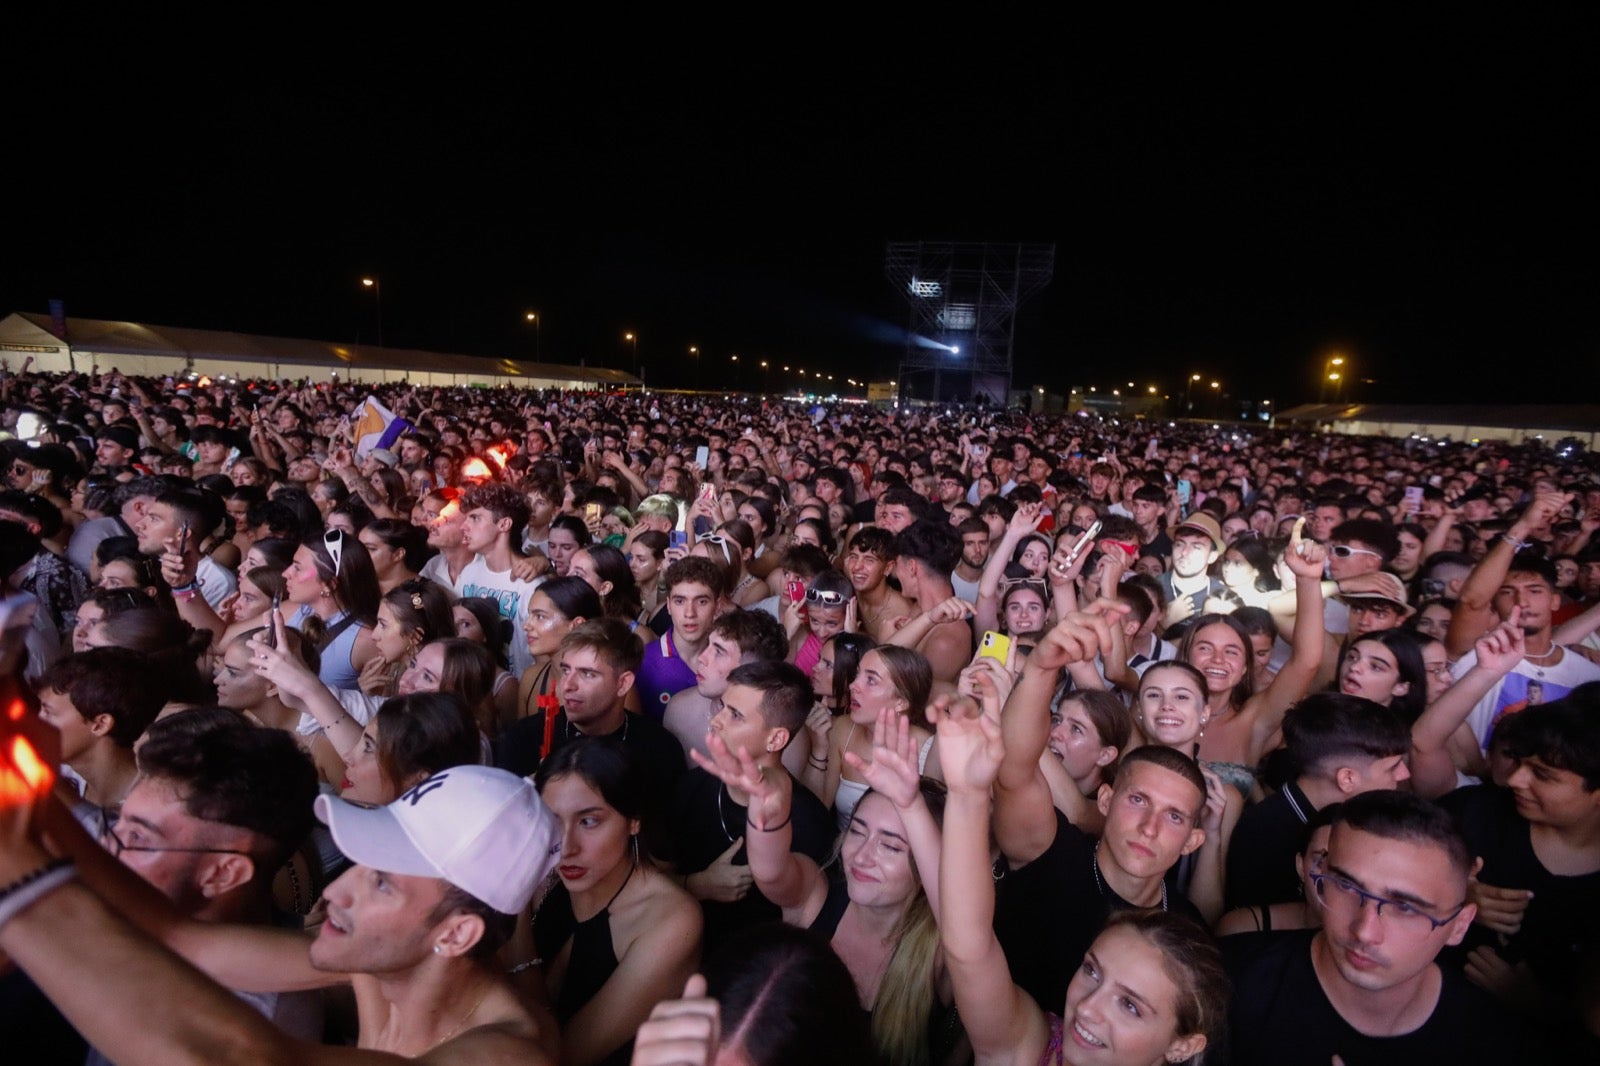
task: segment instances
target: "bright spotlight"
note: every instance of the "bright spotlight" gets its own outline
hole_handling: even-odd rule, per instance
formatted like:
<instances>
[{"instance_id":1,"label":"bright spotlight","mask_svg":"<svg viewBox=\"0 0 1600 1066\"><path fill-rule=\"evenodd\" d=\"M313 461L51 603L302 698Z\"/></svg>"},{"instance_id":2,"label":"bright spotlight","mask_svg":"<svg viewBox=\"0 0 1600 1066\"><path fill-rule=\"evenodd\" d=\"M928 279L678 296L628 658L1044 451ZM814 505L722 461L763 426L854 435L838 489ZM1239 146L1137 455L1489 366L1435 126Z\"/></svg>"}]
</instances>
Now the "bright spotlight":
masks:
<instances>
[{"instance_id":1,"label":"bright spotlight","mask_svg":"<svg viewBox=\"0 0 1600 1066\"><path fill-rule=\"evenodd\" d=\"M960 354L960 350L959 346L951 346L951 352L958 355Z\"/></svg>"}]
</instances>

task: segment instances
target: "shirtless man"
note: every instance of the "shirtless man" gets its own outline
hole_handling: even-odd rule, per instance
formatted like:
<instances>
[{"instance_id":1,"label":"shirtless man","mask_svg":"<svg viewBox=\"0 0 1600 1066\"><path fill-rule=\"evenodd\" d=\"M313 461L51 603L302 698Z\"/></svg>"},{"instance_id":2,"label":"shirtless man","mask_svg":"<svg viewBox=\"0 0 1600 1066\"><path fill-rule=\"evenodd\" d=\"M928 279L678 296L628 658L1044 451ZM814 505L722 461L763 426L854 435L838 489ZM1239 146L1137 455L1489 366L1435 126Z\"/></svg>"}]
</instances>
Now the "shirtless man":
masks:
<instances>
[{"instance_id":1,"label":"shirtless man","mask_svg":"<svg viewBox=\"0 0 1600 1066\"><path fill-rule=\"evenodd\" d=\"M954 683L973 654L973 633L969 620L971 607L956 600L951 576L962 555L961 537L948 523L920 522L897 535L895 542L896 573L905 594L916 602L918 614L889 636L887 642L914 649L928 659L936 681Z\"/></svg>"},{"instance_id":2,"label":"shirtless man","mask_svg":"<svg viewBox=\"0 0 1600 1066\"><path fill-rule=\"evenodd\" d=\"M0 884L28 883L29 903L0 911L0 949L29 975L92 1044L117 1062L241 1061L358 1064L392 1062L395 1055L429 1063L554 1062L554 1028L534 1016L496 969L494 954L556 860L560 830L529 782L497 769L468 765L439 772L385 808L363 809L323 795L315 809L354 866L325 890L328 917L314 940L294 932L180 919L163 896L81 832L59 808L46 807L50 840L78 862L57 865L34 835L29 815L53 776L37 759L0 764ZM283 1033L225 988L259 991L314 988L346 982L353 984L361 1028L356 1049L307 1044Z\"/></svg>"},{"instance_id":3,"label":"shirtless man","mask_svg":"<svg viewBox=\"0 0 1600 1066\"><path fill-rule=\"evenodd\" d=\"M866 526L856 532L846 553L844 568L856 593L862 626L878 642L884 642L894 631L894 620L911 615L914 609L910 601L890 587L887 582L895 567L895 534L874 526Z\"/></svg>"}]
</instances>

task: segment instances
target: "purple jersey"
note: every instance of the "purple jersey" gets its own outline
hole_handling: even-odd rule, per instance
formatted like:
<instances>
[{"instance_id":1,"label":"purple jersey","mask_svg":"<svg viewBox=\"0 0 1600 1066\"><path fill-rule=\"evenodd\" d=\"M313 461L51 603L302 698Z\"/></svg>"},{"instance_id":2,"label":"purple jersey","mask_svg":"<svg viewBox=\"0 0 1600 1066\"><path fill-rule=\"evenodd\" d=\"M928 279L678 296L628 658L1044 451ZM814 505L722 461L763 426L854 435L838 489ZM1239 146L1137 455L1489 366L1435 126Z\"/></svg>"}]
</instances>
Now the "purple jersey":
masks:
<instances>
[{"instance_id":1,"label":"purple jersey","mask_svg":"<svg viewBox=\"0 0 1600 1066\"><path fill-rule=\"evenodd\" d=\"M680 656L672 642L671 630L667 634L646 646L636 681L642 711L658 721L662 719L667 704L676 693L692 687L696 684L695 669Z\"/></svg>"}]
</instances>

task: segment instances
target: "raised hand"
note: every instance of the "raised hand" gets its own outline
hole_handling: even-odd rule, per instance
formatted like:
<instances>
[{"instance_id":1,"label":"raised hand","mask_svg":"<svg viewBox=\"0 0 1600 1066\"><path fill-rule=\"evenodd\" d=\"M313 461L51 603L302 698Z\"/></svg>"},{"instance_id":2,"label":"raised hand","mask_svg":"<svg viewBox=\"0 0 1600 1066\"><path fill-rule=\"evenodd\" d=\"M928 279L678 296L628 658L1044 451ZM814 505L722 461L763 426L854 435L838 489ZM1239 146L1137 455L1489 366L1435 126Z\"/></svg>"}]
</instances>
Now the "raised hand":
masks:
<instances>
[{"instance_id":1,"label":"raised hand","mask_svg":"<svg viewBox=\"0 0 1600 1066\"><path fill-rule=\"evenodd\" d=\"M1058 670L1069 664L1092 659L1111 648L1110 626L1121 622L1128 609L1127 605L1105 600L1098 600L1082 610L1069 613L1040 640L1026 660L1026 669Z\"/></svg>"},{"instance_id":2,"label":"raised hand","mask_svg":"<svg viewBox=\"0 0 1600 1066\"><path fill-rule=\"evenodd\" d=\"M976 612L974 606L970 603L956 596L952 596L931 608L927 613L928 620L935 624L969 620Z\"/></svg>"},{"instance_id":3,"label":"raised hand","mask_svg":"<svg viewBox=\"0 0 1600 1066\"><path fill-rule=\"evenodd\" d=\"M1298 580L1319 581L1323 575L1327 554L1326 547L1303 537L1305 518L1302 516L1296 520L1291 532L1289 544L1284 554L1284 562Z\"/></svg>"},{"instance_id":4,"label":"raised hand","mask_svg":"<svg viewBox=\"0 0 1600 1066\"><path fill-rule=\"evenodd\" d=\"M763 831L780 825L789 818L792 780L780 767L770 776L766 774L767 767L757 764L749 752L741 746L737 754L731 753L720 736L713 733L707 738L710 758L691 748L691 757L700 767L718 778L731 789L737 789L747 795L747 818L752 826Z\"/></svg>"},{"instance_id":5,"label":"raised hand","mask_svg":"<svg viewBox=\"0 0 1600 1066\"><path fill-rule=\"evenodd\" d=\"M948 788L952 790L987 793L995 780L1004 755L1000 721L982 712L973 700L940 695L930 704L928 714L937 731L940 759Z\"/></svg>"},{"instance_id":6,"label":"raised hand","mask_svg":"<svg viewBox=\"0 0 1600 1066\"><path fill-rule=\"evenodd\" d=\"M818 700L808 714L805 725L812 737L812 753L821 750L825 752L835 717L823 701Z\"/></svg>"},{"instance_id":7,"label":"raised hand","mask_svg":"<svg viewBox=\"0 0 1600 1066\"><path fill-rule=\"evenodd\" d=\"M909 717L893 711L884 711L874 723L872 757L869 762L853 752L845 751L844 759L874 791L884 795L899 809L909 808L920 799L920 774L917 768L917 746L911 735Z\"/></svg>"},{"instance_id":8,"label":"raised hand","mask_svg":"<svg viewBox=\"0 0 1600 1066\"><path fill-rule=\"evenodd\" d=\"M290 651L287 638L287 630L280 611L271 611L267 624L274 637L270 644L261 633L252 637L249 643L252 653L252 664L257 674L276 686L286 699L298 700L320 683L319 677L309 669L300 657Z\"/></svg>"},{"instance_id":9,"label":"raised hand","mask_svg":"<svg viewBox=\"0 0 1600 1066\"><path fill-rule=\"evenodd\" d=\"M697 974L690 977L684 988L682 998L658 1003L636 1035L631 1066L712 1066L717 1060L720 1042L720 1006L717 1000L707 997L706 978Z\"/></svg>"},{"instance_id":10,"label":"raised hand","mask_svg":"<svg viewBox=\"0 0 1600 1066\"><path fill-rule=\"evenodd\" d=\"M984 713L999 717L1000 712L1015 685L1016 676L1009 667L992 658L979 655L959 674L957 688L961 695L977 700ZM1014 656L1016 646L1013 642L1010 655Z\"/></svg>"},{"instance_id":11,"label":"raised hand","mask_svg":"<svg viewBox=\"0 0 1600 1066\"><path fill-rule=\"evenodd\" d=\"M1043 520L1043 504L1029 501L1019 504L1008 524L1008 530L1014 537L1019 538L1037 531Z\"/></svg>"},{"instance_id":12,"label":"raised hand","mask_svg":"<svg viewBox=\"0 0 1600 1066\"><path fill-rule=\"evenodd\" d=\"M1474 645L1478 665L1499 675L1505 675L1525 657L1525 634L1520 625L1521 607L1514 607L1506 620L1483 635Z\"/></svg>"}]
</instances>

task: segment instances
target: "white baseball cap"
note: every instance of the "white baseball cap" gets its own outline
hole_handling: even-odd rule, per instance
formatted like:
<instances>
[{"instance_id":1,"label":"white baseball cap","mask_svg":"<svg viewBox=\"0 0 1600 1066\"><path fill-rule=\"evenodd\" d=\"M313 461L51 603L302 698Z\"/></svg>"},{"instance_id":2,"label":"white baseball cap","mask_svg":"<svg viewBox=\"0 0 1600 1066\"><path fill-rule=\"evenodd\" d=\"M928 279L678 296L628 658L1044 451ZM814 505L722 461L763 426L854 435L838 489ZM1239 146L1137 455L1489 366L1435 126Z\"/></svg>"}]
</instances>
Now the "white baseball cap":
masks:
<instances>
[{"instance_id":1,"label":"white baseball cap","mask_svg":"<svg viewBox=\"0 0 1600 1066\"><path fill-rule=\"evenodd\" d=\"M532 782L507 771L479 765L465 765L438 772L383 808L365 808L325 794L316 798L316 816L328 826L338 848L354 862L387 873L443 879L504 914L520 914L559 858L561 836L556 817L544 806Z\"/></svg>"}]
</instances>

